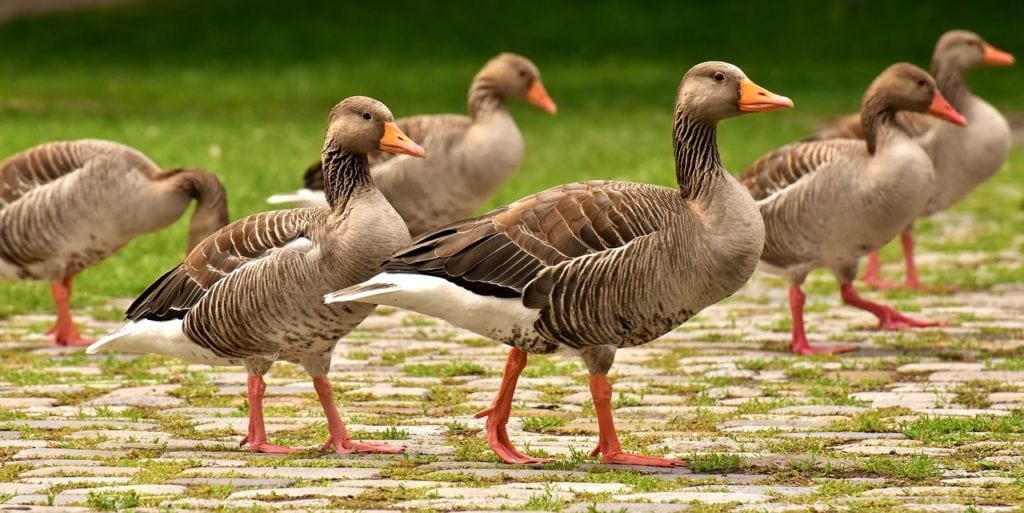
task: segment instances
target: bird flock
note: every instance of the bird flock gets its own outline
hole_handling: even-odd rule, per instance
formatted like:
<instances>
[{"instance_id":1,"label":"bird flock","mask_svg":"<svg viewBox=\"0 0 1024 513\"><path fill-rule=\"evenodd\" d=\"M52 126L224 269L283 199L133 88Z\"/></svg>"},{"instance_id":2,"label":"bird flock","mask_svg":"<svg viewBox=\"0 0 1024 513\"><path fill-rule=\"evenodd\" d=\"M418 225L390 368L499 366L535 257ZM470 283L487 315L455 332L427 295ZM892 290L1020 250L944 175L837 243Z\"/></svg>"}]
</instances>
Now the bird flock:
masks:
<instances>
[{"instance_id":1,"label":"bird flock","mask_svg":"<svg viewBox=\"0 0 1024 513\"><path fill-rule=\"evenodd\" d=\"M825 267L836 277L844 304L875 314L880 329L895 330L943 323L909 316L860 296L854 287L860 258L869 256L864 285L925 290L915 266L912 231L915 220L949 208L1002 167L1009 153L1010 129L1002 114L967 89L963 74L978 66L1011 66L1015 59L969 31L955 30L942 35L935 48L930 73L906 62L882 70L863 95L860 112L758 159L737 179L722 166L716 135L718 123L731 117L794 107L791 100L757 85L733 64L715 61L696 64L683 75L676 94L672 130L676 188L621 181L591 180L552 187L475 217L470 217L517 171L525 143L505 103L518 98L552 115L558 111L534 62L507 52L488 61L469 84L468 115L425 115L396 119L383 103L361 95L344 99L330 111L321 158L305 172L303 189L270 197L269 203L292 203L298 208L259 213L228 223L226 190L212 172L193 168L163 170L137 150L115 142L95 140L53 142L29 149L0 162L0 280L49 280L58 317L50 335L52 345L88 345L87 352L160 353L196 363L243 366L248 374L249 427L241 443L256 453L289 453L296 450L269 442L263 416L264 376L276 360L298 364L311 376L330 432L323 448L338 452L400 453L403 447L353 441L337 408L328 375L335 346L379 305L390 305L433 316L511 347L494 403L476 416L486 418L487 443L503 462L518 464L544 462L517 449L506 432L517 381L530 355L570 351L586 363L598 426L598 441L592 453L607 464L682 466L685 461L623 452L615 427L609 373L617 350L651 342L743 287L758 266L789 280L793 354L852 352L856 347L813 345L806 339L801 285L812 270ZM198 204L189 227L186 258L143 291L128 308L124 326L95 342L80 336L71 317L69 302L74 275L114 253L138 235L162 229L180 217L194 198ZM900 284L882 279L877 250L899 235L906 261L906 280Z\"/></svg>"}]
</instances>

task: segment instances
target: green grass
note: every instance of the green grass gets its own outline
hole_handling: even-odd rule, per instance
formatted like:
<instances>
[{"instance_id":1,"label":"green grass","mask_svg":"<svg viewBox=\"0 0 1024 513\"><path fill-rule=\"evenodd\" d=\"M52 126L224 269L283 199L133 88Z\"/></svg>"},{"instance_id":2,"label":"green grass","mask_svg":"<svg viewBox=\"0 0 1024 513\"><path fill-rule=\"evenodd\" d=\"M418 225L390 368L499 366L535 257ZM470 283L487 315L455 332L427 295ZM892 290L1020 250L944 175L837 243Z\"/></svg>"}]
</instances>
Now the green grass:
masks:
<instances>
[{"instance_id":1,"label":"green grass","mask_svg":"<svg viewBox=\"0 0 1024 513\"><path fill-rule=\"evenodd\" d=\"M464 112L467 83L485 60L504 49L520 52L537 62L560 112L553 118L516 101L510 106L526 140L527 152L519 173L487 205L495 206L558 183L591 178L616 178L670 185L674 180L669 139L672 100L684 70L701 60L722 59L737 63L759 84L793 98L798 108L726 121L718 133L725 166L736 172L766 151L809 133L825 119L856 109L863 89L880 69L899 59L926 65L938 34L952 27L970 27L1012 53L1024 49L1024 35L1017 28L1024 4L996 2L855 2L827 0L808 10L805 2L786 0L765 8L742 9L728 3L610 2L588 7L585 24L575 3L483 1L468 9L434 3L401 0L384 5L309 1L300 7L271 0L159 0L137 5L22 19L0 25L0 74L0 154L9 154L45 141L86 137L110 138L138 147L165 167L196 165L214 170L228 186L232 218L268 209L264 197L299 185L300 171L319 154L327 111L349 94L368 94L386 102L397 116L436 112ZM133 296L183 256L185 227L184 220L166 231L142 237L77 279L74 307L101 305L109 297ZM973 240L941 241L937 222L922 224L922 249L1004 249L1024 226L1017 189L1024 180L1022 150L1015 150L1008 169L957 209L986 222ZM971 86L998 107L1010 110L1024 103L1024 76L1015 70L980 70L971 74ZM5 283L0 290L0 315L52 309L45 283ZM964 268L936 271L940 276L970 287L1024 279L1024 269L997 265L981 270Z\"/></svg>"}]
</instances>

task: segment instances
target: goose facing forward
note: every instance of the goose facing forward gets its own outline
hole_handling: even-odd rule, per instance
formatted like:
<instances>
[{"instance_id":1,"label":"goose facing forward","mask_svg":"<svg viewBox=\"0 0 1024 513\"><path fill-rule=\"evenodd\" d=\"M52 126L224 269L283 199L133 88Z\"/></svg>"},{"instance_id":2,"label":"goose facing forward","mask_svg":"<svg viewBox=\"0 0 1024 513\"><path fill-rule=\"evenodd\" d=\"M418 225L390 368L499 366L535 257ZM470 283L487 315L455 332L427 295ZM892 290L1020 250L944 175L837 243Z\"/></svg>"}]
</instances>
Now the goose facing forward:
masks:
<instances>
[{"instance_id":1,"label":"goose facing forward","mask_svg":"<svg viewBox=\"0 0 1024 513\"><path fill-rule=\"evenodd\" d=\"M706 307L732 294L751 277L763 247L763 223L751 196L722 166L716 143L716 125L720 120L741 114L790 107L793 102L756 86L735 66L722 62L708 62L692 67L681 80L676 101L673 134L678 189L618 181L591 181L558 186L525 198L477 218L460 221L425 234L383 264L384 272L364 283L326 296L325 302L348 301L393 305L444 319L456 325L512 346L500 390L492 406L477 416L487 416L488 444L507 463L528 463L541 461L516 450L505 431L516 383L530 353L550 353L566 348L579 353L589 369L591 390L599 425L599 442L593 454L602 453L604 463L667 466L683 465L683 461L624 453L619 443L611 414L612 389L606 377L618 348L641 345L667 333Z\"/></svg>"},{"instance_id":2,"label":"goose facing forward","mask_svg":"<svg viewBox=\"0 0 1024 513\"><path fill-rule=\"evenodd\" d=\"M800 288L810 270L821 267L829 268L839 282L844 303L867 311L879 318L879 328L890 329L933 325L937 323L907 317L890 307L868 301L858 295L852 286L859 258L887 243L920 212L931 194L934 178L931 159L895 120L897 111L924 112L962 126L965 120L944 98L930 75L913 65L899 62L887 68L873 82L863 97L861 114L866 140L836 139L791 144L761 158L748 169L741 179L756 200L765 221L766 242L762 260L769 271L784 275L791 283L789 299L793 319L791 350L799 354L853 351L853 346L823 347L809 345L804 331L803 308L805 297Z\"/></svg>"},{"instance_id":3,"label":"goose facing forward","mask_svg":"<svg viewBox=\"0 0 1024 513\"><path fill-rule=\"evenodd\" d=\"M424 151L395 126L391 112L381 103L368 97L351 97L336 105L330 115L323 153L326 193L330 207L287 210L257 214L236 221L204 240L180 265L154 282L127 310L128 325L89 347L89 353L105 350L165 354L191 362L221 365L244 365L248 373L249 429L241 444L249 443L252 452L289 452L293 450L268 443L262 412L263 376L277 359L300 364L310 376L327 418L330 437L324 447L333 445L336 452L400 452L398 448L352 441L334 403L331 386L326 377L336 343L371 312L372 306L361 304L324 305L322 295L336 288L354 284L374 275L381 261L410 241L405 224L372 183L366 154L374 149L423 157Z\"/></svg>"},{"instance_id":4,"label":"goose facing forward","mask_svg":"<svg viewBox=\"0 0 1024 513\"><path fill-rule=\"evenodd\" d=\"M371 172L378 187L405 220L413 237L430 229L471 215L512 176L522 160L524 140L504 102L510 98L520 98L553 115L557 109L542 83L537 66L527 58L511 53L502 53L489 61L472 80L468 95L469 116L452 114L422 115L399 119L396 123L408 136L421 143L430 155L424 159L416 159L379 152L370 153ZM267 200L271 203L291 202L305 206L321 206L323 202L322 168L318 162L308 168L304 176L305 188L290 194L275 195Z\"/></svg>"},{"instance_id":5,"label":"goose facing forward","mask_svg":"<svg viewBox=\"0 0 1024 513\"><path fill-rule=\"evenodd\" d=\"M167 227L180 217L194 198L198 204L189 225L187 248L191 249L206 236L227 224L228 218L226 197L223 186L213 174L201 169L190 168L165 171L136 149L112 141L84 139L43 144L9 157L0 164L0 279L25 280L49 280L57 314L56 324L49 331L52 345L85 345L92 341L80 336L71 316L70 301L73 280L76 274L110 256L137 236Z\"/></svg>"},{"instance_id":6,"label":"goose facing forward","mask_svg":"<svg viewBox=\"0 0 1024 513\"><path fill-rule=\"evenodd\" d=\"M936 187L920 215L929 216L949 208L995 174L1007 161L1011 140L1011 133L1007 121L994 107L971 92L965 84L965 72L983 66L1009 66L1015 63L1013 55L995 48L975 33L962 30L952 30L942 35L936 45L933 55L931 70L939 89L952 106L969 121L965 127L942 122L921 114L904 112L896 118L915 136L933 161ZM879 251L870 252L862 281L875 288L905 288L916 290L929 289L920 280L914 256L913 222L901 232L901 244L904 255L906 274L904 282L900 284L881 279ZM820 133L817 138L845 137L864 138L858 116L851 116Z\"/></svg>"}]
</instances>

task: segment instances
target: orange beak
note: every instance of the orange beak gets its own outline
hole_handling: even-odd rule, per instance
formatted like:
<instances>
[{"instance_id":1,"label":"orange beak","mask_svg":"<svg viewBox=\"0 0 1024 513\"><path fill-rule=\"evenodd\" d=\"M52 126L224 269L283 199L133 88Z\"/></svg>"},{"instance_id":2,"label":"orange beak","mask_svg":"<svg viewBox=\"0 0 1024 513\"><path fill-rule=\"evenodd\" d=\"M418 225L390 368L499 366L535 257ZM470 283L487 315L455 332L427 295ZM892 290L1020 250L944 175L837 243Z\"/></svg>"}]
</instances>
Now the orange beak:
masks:
<instances>
[{"instance_id":1,"label":"orange beak","mask_svg":"<svg viewBox=\"0 0 1024 513\"><path fill-rule=\"evenodd\" d=\"M928 110L928 114L960 126L964 126L966 122L965 118L957 111L948 102L940 92L936 90L931 104Z\"/></svg>"},{"instance_id":2,"label":"orange beak","mask_svg":"<svg viewBox=\"0 0 1024 513\"><path fill-rule=\"evenodd\" d=\"M740 97L738 103L739 110L745 112L760 112L794 107L793 101L787 97L775 94L759 86L748 79L743 79L740 84Z\"/></svg>"},{"instance_id":3,"label":"orange beak","mask_svg":"<svg viewBox=\"0 0 1024 513\"><path fill-rule=\"evenodd\" d=\"M422 158L426 156L426 152L421 146L414 142L393 122L387 122L385 125L384 134L379 142L379 150L390 153L409 155Z\"/></svg>"},{"instance_id":4,"label":"orange beak","mask_svg":"<svg viewBox=\"0 0 1024 513\"><path fill-rule=\"evenodd\" d=\"M529 103L541 109L550 114L554 114L558 111L555 103L550 97L540 79L535 79L528 91L525 98Z\"/></svg>"},{"instance_id":5,"label":"orange beak","mask_svg":"<svg viewBox=\"0 0 1024 513\"><path fill-rule=\"evenodd\" d=\"M1005 52L987 44L982 44L984 52L983 57L983 64L990 66L1009 66L1014 64L1015 60L1014 56L1012 54Z\"/></svg>"}]
</instances>

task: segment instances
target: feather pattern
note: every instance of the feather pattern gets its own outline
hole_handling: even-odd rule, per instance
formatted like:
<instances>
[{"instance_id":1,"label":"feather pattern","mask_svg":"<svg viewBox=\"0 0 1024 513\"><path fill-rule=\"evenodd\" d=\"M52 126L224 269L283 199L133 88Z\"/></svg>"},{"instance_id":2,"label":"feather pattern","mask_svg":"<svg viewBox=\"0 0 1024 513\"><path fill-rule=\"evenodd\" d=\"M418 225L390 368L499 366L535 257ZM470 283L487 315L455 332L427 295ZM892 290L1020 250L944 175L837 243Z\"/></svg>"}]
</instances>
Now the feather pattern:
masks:
<instances>
[{"instance_id":1,"label":"feather pattern","mask_svg":"<svg viewBox=\"0 0 1024 513\"><path fill-rule=\"evenodd\" d=\"M506 106L506 99L511 96L521 96L539 73L534 65L522 57L504 53L490 62L476 75L470 86L468 96L469 115L442 114L414 116L400 119L396 122L406 134L426 149L427 159L418 159L376 151L369 154L372 176L378 187L406 222L411 234L416 236L436 227L470 216L513 175L522 160L524 144L522 136ZM312 164L304 175L304 187L313 191L322 190L322 170L318 164ZM275 196L282 198L306 198L305 194Z\"/></svg>"},{"instance_id":2,"label":"feather pattern","mask_svg":"<svg viewBox=\"0 0 1024 513\"><path fill-rule=\"evenodd\" d=\"M200 238L227 223L227 207L223 187L213 174L195 169L163 171L138 150L113 142L98 140L77 140L44 144L19 153L0 163L0 260L18 271L12 278L58 280L74 274L114 253L136 236L158 230L171 224L182 215L194 197L199 203L190 226L190 237Z\"/></svg>"}]
</instances>

